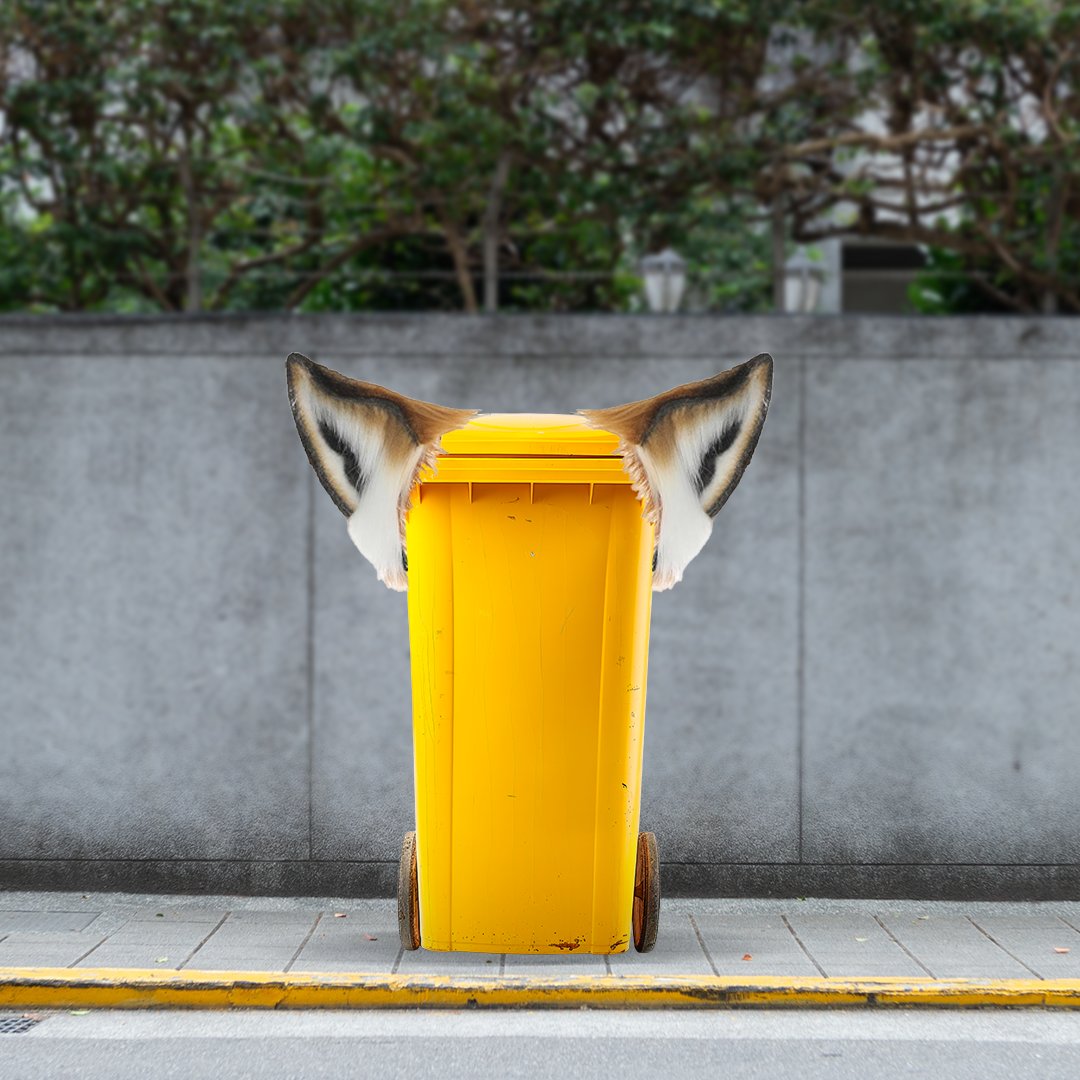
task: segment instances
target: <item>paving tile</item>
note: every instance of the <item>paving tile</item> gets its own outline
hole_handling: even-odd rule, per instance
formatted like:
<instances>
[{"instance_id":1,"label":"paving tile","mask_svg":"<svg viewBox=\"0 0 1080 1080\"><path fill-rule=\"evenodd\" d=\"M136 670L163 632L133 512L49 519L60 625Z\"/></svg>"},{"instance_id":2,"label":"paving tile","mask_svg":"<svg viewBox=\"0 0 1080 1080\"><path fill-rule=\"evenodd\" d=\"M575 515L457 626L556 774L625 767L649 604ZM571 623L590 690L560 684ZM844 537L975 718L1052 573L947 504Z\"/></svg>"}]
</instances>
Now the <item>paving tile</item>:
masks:
<instances>
[{"instance_id":1,"label":"paving tile","mask_svg":"<svg viewBox=\"0 0 1080 1080\"><path fill-rule=\"evenodd\" d=\"M712 975L713 971L704 953L688 914L661 912L659 937L653 951L643 954L635 951L632 943L626 953L612 955L608 958L612 975L623 975L669 973L684 975Z\"/></svg>"},{"instance_id":2,"label":"paving tile","mask_svg":"<svg viewBox=\"0 0 1080 1080\"><path fill-rule=\"evenodd\" d=\"M289 970L299 972L324 971L367 972L390 973L393 969L400 947L396 940L370 942L362 941L343 942L337 946L326 944L314 947L306 946Z\"/></svg>"},{"instance_id":3,"label":"paving tile","mask_svg":"<svg viewBox=\"0 0 1080 1080\"><path fill-rule=\"evenodd\" d=\"M5 932L19 930L49 932L47 931L81 930L87 927L101 912L95 911L82 911L72 912L60 911L0 910L0 932Z\"/></svg>"},{"instance_id":4,"label":"paving tile","mask_svg":"<svg viewBox=\"0 0 1080 1080\"><path fill-rule=\"evenodd\" d=\"M1067 923L1053 916L1004 917L986 916L973 916L974 923L1020 961L1031 969L1041 978L1080 978L1080 933ZM1068 949L1068 953L1056 953L1055 949Z\"/></svg>"},{"instance_id":5,"label":"paving tile","mask_svg":"<svg viewBox=\"0 0 1080 1080\"><path fill-rule=\"evenodd\" d=\"M188 944L189 948L193 949L211 934L215 924L199 922L131 922L114 931L109 937L110 944L123 945L173 945Z\"/></svg>"},{"instance_id":6,"label":"paving tile","mask_svg":"<svg viewBox=\"0 0 1080 1080\"><path fill-rule=\"evenodd\" d=\"M694 917L714 966L721 976L792 975L817 976L821 973L799 946L794 937L779 915L769 914L724 915L702 914ZM749 954L750 960L742 959Z\"/></svg>"},{"instance_id":7,"label":"paving tile","mask_svg":"<svg viewBox=\"0 0 1080 1080\"><path fill-rule=\"evenodd\" d=\"M185 971L211 970L240 971L268 971L283 972L296 953L295 947L262 947L250 946L205 948L198 951L184 966Z\"/></svg>"},{"instance_id":8,"label":"paving tile","mask_svg":"<svg viewBox=\"0 0 1080 1080\"><path fill-rule=\"evenodd\" d=\"M253 944L271 947L283 947L291 944L294 948L299 946L312 931L313 921L302 924L274 924L266 926L256 926L233 924L226 922L213 932L211 940L222 945L233 946Z\"/></svg>"},{"instance_id":9,"label":"paving tile","mask_svg":"<svg viewBox=\"0 0 1080 1080\"><path fill-rule=\"evenodd\" d=\"M195 948L195 944L116 944L106 941L82 959L77 966L81 968L111 968L178 969Z\"/></svg>"},{"instance_id":10,"label":"paving tile","mask_svg":"<svg viewBox=\"0 0 1080 1080\"><path fill-rule=\"evenodd\" d=\"M1074 934L1080 932L1080 912L1059 911L1038 911L1031 913L1018 912L1014 913L1007 911L1007 905L973 904L969 910L942 912L946 914L961 914L980 926L992 923L995 927L1019 929L1041 927ZM1072 905L1047 903L1045 907L1064 908ZM915 914L928 914L926 910L920 910ZM1006 914L999 913L1002 908L1006 908Z\"/></svg>"},{"instance_id":11,"label":"paving tile","mask_svg":"<svg viewBox=\"0 0 1080 1080\"><path fill-rule=\"evenodd\" d=\"M0 943L0 967L67 967L73 964L96 943L97 939L87 941L67 944L59 942L49 942L29 943L4 941Z\"/></svg>"},{"instance_id":12,"label":"paving tile","mask_svg":"<svg viewBox=\"0 0 1080 1080\"><path fill-rule=\"evenodd\" d=\"M85 949L89 949L104 940L108 935L104 932L99 933L92 931L60 931L48 932L15 931L3 937L3 943L10 944L70 944L74 946L82 944Z\"/></svg>"},{"instance_id":13,"label":"paving tile","mask_svg":"<svg viewBox=\"0 0 1080 1080\"><path fill-rule=\"evenodd\" d=\"M279 925L287 925L291 924L311 926L320 914L319 909L303 910L271 911L243 910L243 909L230 911L226 924Z\"/></svg>"},{"instance_id":14,"label":"paving tile","mask_svg":"<svg viewBox=\"0 0 1080 1080\"><path fill-rule=\"evenodd\" d=\"M78 906L54 895L33 910L34 897L7 893L9 907L0 911L0 967L50 967L270 971L467 975L514 978L643 973L700 976L713 971L698 939L698 929L721 976L813 976L821 968L830 977L933 976L980 978L1080 978L1080 905L927 904L881 902L790 905L779 903L687 901L664 907L656 950L649 954L589 955L513 955L399 950L394 904L327 901L320 917L316 907L275 910L229 910L227 906L199 908L175 901L158 906L141 897L94 904L94 911L43 910Z\"/></svg>"},{"instance_id":15,"label":"paving tile","mask_svg":"<svg viewBox=\"0 0 1080 1080\"><path fill-rule=\"evenodd\" d=\"M298 949L312 931L315 921L314 917L302 923L269 923L260 925L251 923L235 923L228 919L216 929L208 941L206 946L223 947L258 947Z\"/></svg>"},{"instance_id":16,"label":"paving tile","mask_svg":"<svg viewBox=\"0 0 1080 1080\"><path fill-rule=\"evenodd\" d=\"M507 954L505 959L504 974L508 977L521 977L536 976L550 978L565 976L607 975L607 969L604 955L594 954L571 955L559 954Z\"/></svg>"},{"instance_id":17,"label":"paving tile","mask_svg":"<svg viewBox=\"0 0 1080 1080\"><path fill-rule=\"evenodd\" d=\"M114 908L108 908L101 912L85 929L85 933L106 937L128 924L134 912L131 907L124 905L119 905Z\"/></svg>"},{"instance_id":18,"label":"paving tile","mask_svg":"<svg viewBox=\"0 0 1080 1080\"><path fill-rule=\"evenodd\" d=\"M397 970L403 974L469 974L486 976L497 975L500 969L500 955L463 952L440 952L423 949L403 953Z\"/></svg>"},{"instance_id":19,"label":"paving tile","mask_svg":"<svg viewBox=\"0 0 1080 1080\"><path fill-rule=\"evenodd\" d=\"M392 925L382 917L377 921L346 920L328 919L324 917L303 948L290 971L367 971L388 973L392 970L400 949L396 924ZM364 935L369 935L376 940L370 940Z\"/></svg>"},{"instance_id":20,"label":"paving tile","mask_svg":"<svg viewBox=\"0 0 1080 1080\"><path fill-rule=\"evenodd\" d=\"M312 935L312 943L324 940L336 941L340 939L347 939L366 934L390 938L398 942L398 930L396 916L385 912L365 912L348 919L338 919L327 913L323 915Z\"/></svg>"},{"instance_id":21,"label":"paving tile","mask_svg":"<svg viewBox=\"0 0 1080 1080\"><path fill-rule=\"evenodd\" d=\"M215 910L188 906L164 907L149 907L140 909L130 917L130 922L165 923L179 922L184 923L203 923L216 924L228 913L226 909Z\"/></svg>"},{"instance_id":22,"label":"paving tile","mask_svg":"<svg viewBox=\"0 0 1080 1080\"><path fill-rule=\"evenodd\" d=\"M921 967L892 939L875 919L868 915L852 915L841 918L825 915L793 915L788 916L788 922L806 949L829 977L866 977L887 976L926 977L927 972Z\"/></svg>"},{"instance_id":23,"label":"paving tile","mask_svg":"<svg viewBox=\"0 0 1080 1080\"><path fill-rule=\"evenodd\" d=\"M991 941L963 915L931 915L924 917L883 913L880 920L935 977L1008 978L1032 978L1032 972Z\"/></svg>"}]
</instances>

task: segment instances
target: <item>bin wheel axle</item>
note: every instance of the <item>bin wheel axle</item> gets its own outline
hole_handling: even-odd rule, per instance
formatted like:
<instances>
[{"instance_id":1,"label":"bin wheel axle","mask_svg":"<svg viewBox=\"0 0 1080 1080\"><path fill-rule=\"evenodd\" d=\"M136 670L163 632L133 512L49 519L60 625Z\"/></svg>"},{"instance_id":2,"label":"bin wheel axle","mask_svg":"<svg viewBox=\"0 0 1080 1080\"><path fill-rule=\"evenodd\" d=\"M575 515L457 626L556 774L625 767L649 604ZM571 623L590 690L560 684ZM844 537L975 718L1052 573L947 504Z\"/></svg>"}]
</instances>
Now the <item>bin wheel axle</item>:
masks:
<instances>
[{"instance_id":1,"label":"bin wheel axle","mask_svg":"<svg viewBox=\"0 0 1080 1080\"><path fill-rule=\"evenodd\" d=\"M632 912L632 929L635 948L639 952L648 952L654 948L658 934L660 899L660 879L657 843L653 832L639 833ZM399 940L403 950L414 951L421 946L416 839L416 832L409 832L404 837L399 868L397 896Z\"/></svg>"},{"instance_id":2,"label":"bin wheel axle","mask_svg":"<svg viewBox=\"0 0 1080 1080\"><path fill-rule=\"evenodd\" d=\"M421 941L420 930L416 833L410 832L404 837L400 859L397 892L399 941L405 951L416 951L420 946Z\"/></svg>"},{"instance_id":3,"label":"bin wheel axle","mask_svg":"<svg viewBox=\"0 0 1080 1080\"><path fill-rule=\"evenodd\" d=\"M650 832L639 833L632 914L632 927L634 944L637 951L644 953L652 950L656 943L659 923L660 895L660 870L657 845L655 835Z\"/></svg>"}]
</instances>

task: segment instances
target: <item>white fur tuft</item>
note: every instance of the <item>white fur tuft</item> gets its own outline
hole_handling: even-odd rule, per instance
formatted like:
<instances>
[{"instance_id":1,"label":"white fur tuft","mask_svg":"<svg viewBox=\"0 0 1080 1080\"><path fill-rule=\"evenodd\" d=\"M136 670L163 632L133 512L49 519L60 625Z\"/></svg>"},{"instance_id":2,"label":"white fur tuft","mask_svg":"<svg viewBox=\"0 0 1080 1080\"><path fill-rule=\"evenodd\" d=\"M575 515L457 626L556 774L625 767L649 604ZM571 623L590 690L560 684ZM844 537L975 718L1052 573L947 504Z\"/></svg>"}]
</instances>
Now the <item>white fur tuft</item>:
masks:
<instances>
[{"instance_id":1,"label":"white fur tuft","mask_svg":"<svg viewBox=\"0 0 1080 1080\"><path fill-rule=\"evenodd\" d=\"M701 550L711 534L713 521L704 511L678 456L665 466L658 466L645 447L638 447L637 452L660 510L653 584L654 591L663 591L671 588L681 580L686 566Z\"/></svg>"},{"instance_id":2,"label":"white fur tuft","mask_svg":"<svg viewBox=\"0 0 1080 1080\"><path fill-rule=\"evenodd\" d=\"M403 501L407 499L417 469L424 452L422 447L417 447L410 457L399 463L388 461L376 462L366 474L367 480L356 509L348 520L348 534L359 551L376 569L379 580L392 589L402 591L407 590L407 575L403 561L404 552L401 535L401 517L404 511Z\"/></svg>"},{"instance_id":3,"label":"white fur tuft","mask_svg":"<svg viewBox=\"0 0 1080 1080\"><path fill-rule=\"evenodd\" d=\"M764 353L737 368L700 382L677 387L654 398L606 409L583 411L590 424L618 433L625 467L644 508L643 516L657 526L653 586L657 592L669 589L681 580L686 567L704 546L712 532L712 520L738 482L754 450L768 406L771 389L772 359Z\"/></svg>"},{"instance_id":4,"label":"white fur tuft","mask_svg":"<svg viewBox=\"0 0 1080 1080\"><path fill-rule=\"evenodd\" d=\"M406 457L396 459L387 454L384 423L367 424L356 414L336 409L315 395L307 394L305 402L316 424L324 423L331 426L356 455L363 482L347 525L348 535L360 552L376 569L379 580L396 591L407 590L407 576L403 561L403 518L408 506L408 496L425 453L423 446L412 447ZM320 460L340 491L355 491L346 474L344 458L325 444Z\"/></svg>"}]
</instances>

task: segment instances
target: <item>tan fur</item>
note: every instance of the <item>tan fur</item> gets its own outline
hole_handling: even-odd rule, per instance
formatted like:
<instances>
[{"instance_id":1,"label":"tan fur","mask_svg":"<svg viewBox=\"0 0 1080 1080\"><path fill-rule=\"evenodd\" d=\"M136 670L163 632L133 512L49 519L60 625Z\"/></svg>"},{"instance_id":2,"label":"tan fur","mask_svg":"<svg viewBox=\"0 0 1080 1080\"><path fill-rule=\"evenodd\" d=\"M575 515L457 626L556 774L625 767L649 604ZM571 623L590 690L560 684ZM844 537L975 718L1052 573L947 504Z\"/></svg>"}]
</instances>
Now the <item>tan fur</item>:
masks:
<instances>
[{"instance_id":1,"label":"tan fur","mask_svg":"<svg viewBox=\"0 0 1080 1080\"><path fill-rule=\"evenodd\" d=\"M764 354L709 379L683 384L651 398L605 409L581 410L590 425L615 433L633 487L643 504L643 515L656 526L654 589L671 588L708 538L714 517L737 484L753 453L770 401L772 359ZM395 560L404 550L405 520L411 493L424 469L435 465L443 433L462 427L476 413L409 398L377 385L353 380L294 353L288 360L290 398L301 439L320 481L349 520L349 535L391 588L405 589L407 576ZM394 540L393 515L396 509L398 539Z\"/></svg>"},{"instance_id":2,"label":"tan fur","mask_svg":"<svg viewBox=\"0 0 1080 1080\"><path fill-rule=\"evenodd\" d=\"M392 395L398 399L398 403L407 416L419 442L423 444L434 444L447 432L458 429L465 425L473 416L477 415L477 410L452 408L416 399L407 398L400 395ZM388 395L393 392L385 391Z\"/></svg>"},{"instance_id":3,"label":"tan fur","mask_svg":"<svg viewBox=\"0 0 1080 1080\"><path fill-rule=\"evenodd\" d=\"M765 354L705 380L682 384L654 397L603 409L580 410L590 425L614 433L620 438L619 450L635 491L643 503L643 517L655 524L659 559L655 588L667 588L681 577L682 570L711 528L689 518L688 499L696 498L703 517L710 519L719 510L741 476L753 452L770 400L772 359ZM705 448L696 444L709 416L725 416L725 410L737 409L739 402L757 400L758 406L738 421L740 427L736 439L724 452L726 464L706 499L706 491L694 488L696 469L689 462ZM660 536L665 524L665 491L669 501L667 529L681 521L678 534L669 532L663 543Z\"/></svg>"},{"instance_id":4,"label":"tan fur","mask_svg":"<svg viewBox=\"0 0 1080 1080\"><path fill-rule=\"evenodd\" d=\"M377 385L349 378L295 353L288 358L287 369L291 404L301 440L320 482L349 521L350 538L377 567L381 579L394 588L405 588L405 574L390 561L388 530L394 527L389 516L363 509L369 496L378 501L396 494L396 526L400 547L404 551L406 513L410 507L410 494L424 468L432 465L441 451L440 436L465 424L476 411L455 409L407 397ZM336 439L356 457L356 469L365 480L362 495L357 492L341 447L334 447ZM320 428L321 424L330 429L325 435Z\"/></svg>"},{"instance_id":5,"label":"tan fur","mask_svg":"<svg viewBox=\"0 0 1080 1080\"><path fill-rule=\"evenodd\" d=\"M407 420L408 429L394 424L393 431L387 426L387 434L393 434L395 445L403 437L414 443L433 443L446 433L461 427L476 414L476 410L456 409L408 397L376 384L350 378L293 353L287 368L292 391L295 380L301 380L317 394L336 399L337 407L346 411L365 410L372 406L389 405L398 408ZM383 407L383 415L389 417L391 413ZM295 392L290 396L295 401Z\"/></svg>"},{"instance_id":6,"label":"tan fur","mask_svg":"<svg viewBox=\"0 0 1080 1080\"><path fill-rule=\"evenodd\" d=\"M745 378L767 379L772 366L755 359L706 379L679 385L654 397L603 409L579 411L594 426L618 435L630 445L642 445L648 442L650 451L659 460L668 460L674 451L674 436L670 431L654 427L657 416L665 406L680 408L727 396Z\"/></svg>"}]
</instances>

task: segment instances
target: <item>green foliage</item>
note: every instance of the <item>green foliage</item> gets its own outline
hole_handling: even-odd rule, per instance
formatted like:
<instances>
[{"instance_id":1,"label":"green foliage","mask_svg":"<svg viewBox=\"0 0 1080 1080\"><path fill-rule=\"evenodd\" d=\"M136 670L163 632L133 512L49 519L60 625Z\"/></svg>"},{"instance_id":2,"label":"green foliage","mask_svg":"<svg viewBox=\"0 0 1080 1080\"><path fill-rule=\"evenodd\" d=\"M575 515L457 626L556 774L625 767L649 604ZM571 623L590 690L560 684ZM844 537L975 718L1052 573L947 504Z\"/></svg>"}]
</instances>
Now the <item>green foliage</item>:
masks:
<instances>
[{"instance_id":1,"label":"green foliage","mask_svg":"<svg viewBox=\"0 0 1080 1080\"><path fill-rule=\"evenodd\" d=\"M474 309L479 306L485 237L497 242L500 307L511 310L629 310L641 304L638 259L670 244L689 260L692 304L704 310L763 310L770 305L769 209L779 201L798 241L849 231L923 243L941 250L918 292L924 311L981 303L1028 310L1053 302L1079 308L1076 221L1080 219L1080 5L1049 0L900 0L883 7L852 0L541 0L525 5L505 0L10 0L0 10L0 310ZM909 209L919 199L946 213L935 222ZM869 140L861 123L869 109L885 131Z\"/></svg>"},{"instance_id":2,"label":"green foliage","mask_svg":"<svg viewBox=\"0 0 1080 1080\"><path fill-rule=\"evenodd\" d=\"M976 284L963 256L947 249L933 248L927 252L927 263L908 290L908 299L914 311L926 315L970 314L1002 311L1002 306L994 301Z\"/></svg>"},{"instance_id":3,"label":"green foliage","mask_svg":"<svg viewBox=\"0 0 1080 1080\"><path fill-rule=\"evenodd\" d=\"M1080 216L1080 4L1048 0L899 0L884 7L851 0L819 5L812 0L801 9L819 47L828 39L837 69L822 61L808 65L819 97L834 102L829 112L815 115L802 94L795 105L810 133L803 147L785 147L788 170L782 182L790 200L796 238L805 242L844 231L921 244L932 252L931 264L914 290L913 300L921 311L1080 311L1076 224ZM872 129L858 121L867 112L878 120Z\"/></svg>"},{"instance_id":4,"label":"green foliage","mask_svg":"<svg viewBox=\"0 0 1080 1080\"><path fill-rule=\"evenodd\" d=\"M0 209L10 269L0 279L0 309L66 310L236 308L454 308L475 303L484 222L495 205L503 306L525 309L623 308L635 302L635 258L673 233L685 237L697 211L683 213L717 164L716 126L683 93L703 64L720 65L752 34L769 29L750 4L690 2L627 5L585 0L550 0L530 6L415 0L392 5L380 0L180 0L169 5L158 0L13 0L0 14L5 130ZM745 215L724 215L714 198L710 228L723 218L733 251L747 248ZM720 45L714 34L729 24L735 32L730 48Z\"/></svg>"},{"instance_id":5,"label":"green foliage","mask_svg":"<svg viewBox=\"0 0 1080 1080\"><path fill-rule=\"evenodd\" d=\"M909 297L915 310L925 314L989 313L1057 309L1057 296L1053 288L1039 288L1041 281L1080 283L1080 217L1062 196L1066 162L1046 170L1023 170L1009 179L1020 188L1013 206L987 199L971 201L950 229L959 241L974 241L984 220L995 222L998 242L1007 250L1026 249L1029 253L1031 274L1038 275L1036 281L1025 280L1005 261L979 252L930 247L927 266L911 287Z\"/></svg>"},{"instance_id":6,"label":"green foliage","mask_svg":"<svg viewBox=\"0 0 1080 1080\"><path fill-rule=\"evenodd\" d=\"M155 308L180 309L225 300L236 263L282 250L305 227L309 214L288 184L267 185L252 169L274 170L288 178L307 176L315 166L293 118L283 125L275 104L292 75L293 56L280 42L287 29L298 47L312 29L299 19L303 6L293 0L189 0L176 4L139 0L116 4L92 0L16 0L0 13L6 165L3 174L5 231L30 233L44 250L30 288L0 293L5 308L23 304L72 310L128 308L138 299ZM260 218L267 224L248 234L236 227ZM228 227L231 239L223 247L214 237Z\"/></svg>"}]
</instances>

